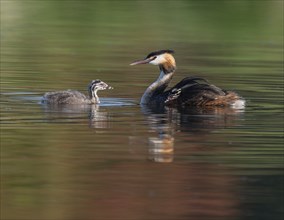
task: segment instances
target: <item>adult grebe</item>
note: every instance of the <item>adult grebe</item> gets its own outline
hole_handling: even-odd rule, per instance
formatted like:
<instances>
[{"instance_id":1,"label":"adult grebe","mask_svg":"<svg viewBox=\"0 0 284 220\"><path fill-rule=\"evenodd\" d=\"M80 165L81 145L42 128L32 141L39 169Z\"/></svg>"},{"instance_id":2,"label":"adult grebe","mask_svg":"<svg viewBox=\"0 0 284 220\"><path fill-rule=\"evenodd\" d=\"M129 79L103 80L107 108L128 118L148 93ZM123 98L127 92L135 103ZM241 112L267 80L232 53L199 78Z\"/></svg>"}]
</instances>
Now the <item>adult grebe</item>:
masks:
<instances>
[{"instance_id":1,"label":"adult grebe","mask_svg":"<svg viewBox=\"0 0 284 220\"><path fill-rule=\"evenodd\" d=\"M187 77L177 84L172 88L166 91L165 90L170 82L175 72L176 68L176 64L175 60L173 56L174 50L158 50L160 51L151 52L145 59L134 62L129 65L145 64L149 64L158 65L160 70L160 74L157 80L150 85L146 90L143 95L141 99L140 104L155 104L159 103L169 106L197 106L201 107L212 106L231 106L235 108L243 108L245 103L244 99L234 92L230 91L226 91L219 88L214 85L209 84L207 80L197 77Z\"/></svg>"},{"instance_id":2,"label":"adult grebe","mask_svg":"<svg viewBox=\"0 0 284 220\"><path fill-rule=\"evenodd\" d=\"M88 97L81 93L77 91L73 90L60 91L50 92L45 93L42 99L42 103L51 104L93 104L100 103L99 97L98 97L97 93L99 90L112 89L112 87L111 87L104 82L98 79L91 81L91 82L88 87L88 89L89 97Z\"/></svg>"}]
</instances>

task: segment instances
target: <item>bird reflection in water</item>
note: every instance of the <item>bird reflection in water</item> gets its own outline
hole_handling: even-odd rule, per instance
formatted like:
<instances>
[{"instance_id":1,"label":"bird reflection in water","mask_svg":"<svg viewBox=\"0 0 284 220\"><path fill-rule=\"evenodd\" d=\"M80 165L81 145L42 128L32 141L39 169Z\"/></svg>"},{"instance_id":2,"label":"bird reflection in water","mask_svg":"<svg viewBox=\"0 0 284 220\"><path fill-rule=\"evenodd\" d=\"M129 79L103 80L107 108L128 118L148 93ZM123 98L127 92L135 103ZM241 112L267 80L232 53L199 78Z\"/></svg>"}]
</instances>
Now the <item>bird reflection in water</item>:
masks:
<instances>
[{"instance_id":1,"label":"bird reflection in water","mask_svg":"<svg viewBox=\"0 0 284 220\"><path fill-rule=\"evenodd\" d=\"M102 110L98 109L101 107L98 105L92 105L91 109L89 113L89 127L94 128L109 128L110 126L110 118L108 112L101 109Z\"/></svg>"},{"instance_id":2,"label":"bird reflection in water","mask_svg":"<svg viewBox=\"0 0 284 220\"><path fill-rule=\"evenodd\" d=\"M104 108L100 108L100 106L98 105L86 105L82 104L84 105L43 105L43 107L45 111L48 115L47 120L59 121L63 120L65 122L78 122L82 120L88 120L89 127L92 128L109 128L110 126L110 120L108 111Z\"/></svg>"},{"instance_id":3,"label":"bird reflection in water","mask_svg":"<svg viewBox=\"0 0 284 220\"><path fill-rule=\"evenodd\" d=\"M237 118L241 117L243 110L238 110L230 108L216 108L218 107L204 109L200 108L186 108L188 109L181 108L180 109L160 106L152 106L142 105L142 111L147 117L150 128L158 133L158 137L149 137L148 140L149 152L148 158L155 162L161 162L168 163L174 161L174 135L178 132L190 132L202 138L205 134L210 132L215 129L218 129L234 125Z\"/></svg>"},{"instance_id":4,"label":"bird reflection in water","mask_svg":"<svg viewBox=\"0 0 284 220\"><path fill-rule=\"evenodd\" d=\"M157 137L149 137L149 159L154 161L157 162L171 162L173 161L174 149L174 139L171 135L167 134L161 134Z\"/></svg>"}]
</instances>

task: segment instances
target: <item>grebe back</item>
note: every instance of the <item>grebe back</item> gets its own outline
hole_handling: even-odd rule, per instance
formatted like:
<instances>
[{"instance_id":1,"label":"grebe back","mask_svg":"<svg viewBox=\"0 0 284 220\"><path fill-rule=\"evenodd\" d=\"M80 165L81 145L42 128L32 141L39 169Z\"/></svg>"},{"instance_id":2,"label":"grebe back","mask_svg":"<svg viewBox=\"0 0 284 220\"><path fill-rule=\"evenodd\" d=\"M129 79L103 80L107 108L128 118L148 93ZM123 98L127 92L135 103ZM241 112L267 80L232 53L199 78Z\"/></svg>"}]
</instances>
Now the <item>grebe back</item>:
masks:
<instances>
[{"instance_id":1,"label":"grebe back","mask_svg":"<svg viewBox=\"0 0 284 220\"><path fill-rule=\"evenodd\" d=\"M111 89L113 88L101 80L97 79L98 80L92 80L90 84L88 86L88 92L89 97L75 90L58 91L45 93L41 101L46 104L95 104L100 103L99 96L98 98L97 92L100 90Z\"/></svg>"},{"instance_id":2,"label":"grebe back","mask_svg":"<svg viewBox=\"0 0 284 220\"><path fill-rule=\"evenodd\" d=\"M174 50L158 50L160 51L151 52L145 59L134 62L129 65L147 64L158 65L160 70L160 74L157 80L150 85L146 90L143 95L141 99L140 104L161 104L169 106L196 106L200 107L213 106L230 106L236 108L243 108L245 104L245 100L236 93L232 91L228 91L221 89L216 86L211 84L206 80L202 78L198 77L187 77L170 89L165 91L173 76L175 72L176 68L176 64L175 60L173 56Z\"/></svg>"}]
</instances>

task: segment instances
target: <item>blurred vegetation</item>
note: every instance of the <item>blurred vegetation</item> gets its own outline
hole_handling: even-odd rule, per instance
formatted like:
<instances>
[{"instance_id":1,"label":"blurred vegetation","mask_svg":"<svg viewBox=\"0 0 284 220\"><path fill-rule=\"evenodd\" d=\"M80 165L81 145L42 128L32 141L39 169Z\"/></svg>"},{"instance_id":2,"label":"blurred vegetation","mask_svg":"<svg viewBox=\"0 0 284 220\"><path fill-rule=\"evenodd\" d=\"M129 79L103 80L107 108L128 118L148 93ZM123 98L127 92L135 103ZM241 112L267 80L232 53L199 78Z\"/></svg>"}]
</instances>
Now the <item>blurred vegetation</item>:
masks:
<instances>
[{"instance_id":1,"label":"blurred vegetation","mask_svg":"<svg viewBox=\"0 0 284 220\"><path fill-rule=\"evenodd\" d=\"M265 62L279 62L283 60L282 54L283 46L283 1L252 1L248 0L234 1L96 1L41 1L37 3L33 1L10 1L2 0L1 5L1 75L3 81L10 81L12 77L16 77L21 82L30 80L45 81L50 77L62 82L68 76L72 79L81 78L80 74L89 76L93 72L101 73L102 70L110 80L118 72L125 81L130 76L119 73L125 71L132 60L139 58L154 50L164 48L171 48L177 51L178 64L187 71L191 70L212 71L217 64L228 64L235 63L241 65L250 61ZM237 69L230 66L231 74ZM27 74L19 76L19 71ZM250 69L252 75L256 73ZM80 85L86 85L85 81ZM266 70L263 74L267 74Z\"/></svg>"}]
</instances>

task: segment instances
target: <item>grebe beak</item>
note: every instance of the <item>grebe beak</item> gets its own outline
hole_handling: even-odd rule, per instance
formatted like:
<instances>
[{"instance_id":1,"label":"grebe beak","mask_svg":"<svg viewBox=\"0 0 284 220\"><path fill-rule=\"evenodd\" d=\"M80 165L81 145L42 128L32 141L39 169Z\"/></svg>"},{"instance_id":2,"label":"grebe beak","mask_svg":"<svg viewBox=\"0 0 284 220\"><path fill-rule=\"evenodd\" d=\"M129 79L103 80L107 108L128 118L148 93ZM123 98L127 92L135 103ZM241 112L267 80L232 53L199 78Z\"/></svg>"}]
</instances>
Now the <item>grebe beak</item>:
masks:
<instances>
[{"instance_id":1,"label":"grebe beak","mask_svg":"<svg viewBox=\"0 0 284 220\"><path fill-rule=\"evenodd\" d=\"M141 64L147 64L153 60L149 58L147 58L143 60L136 61L130 64L131 66Z\"/></svg>"}]
</instances>

